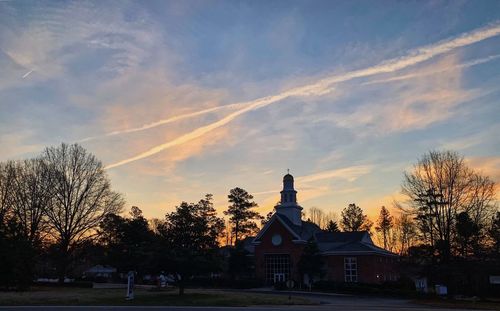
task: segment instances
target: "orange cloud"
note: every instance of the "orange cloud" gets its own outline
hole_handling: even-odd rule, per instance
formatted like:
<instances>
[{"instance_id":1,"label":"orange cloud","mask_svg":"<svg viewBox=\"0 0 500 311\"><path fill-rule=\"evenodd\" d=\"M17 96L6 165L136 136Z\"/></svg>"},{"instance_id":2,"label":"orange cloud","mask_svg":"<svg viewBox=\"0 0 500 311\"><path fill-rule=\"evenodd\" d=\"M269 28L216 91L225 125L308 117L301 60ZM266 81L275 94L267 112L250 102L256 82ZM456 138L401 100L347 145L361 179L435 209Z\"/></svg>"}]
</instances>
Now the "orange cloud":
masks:
<instances>
[{"instance_id":1,"label":"orange cloud","mask_svg":"<svg viewBox=\"0 0 500 311\"><path fill-rule=\"evenodd\" d=\"M466 160L471 167L475 170L484 175L488 176L493 179L496 183L500 183L500 156L492 156L490 157L467 157Z\"/></svg>"}]
</instances>

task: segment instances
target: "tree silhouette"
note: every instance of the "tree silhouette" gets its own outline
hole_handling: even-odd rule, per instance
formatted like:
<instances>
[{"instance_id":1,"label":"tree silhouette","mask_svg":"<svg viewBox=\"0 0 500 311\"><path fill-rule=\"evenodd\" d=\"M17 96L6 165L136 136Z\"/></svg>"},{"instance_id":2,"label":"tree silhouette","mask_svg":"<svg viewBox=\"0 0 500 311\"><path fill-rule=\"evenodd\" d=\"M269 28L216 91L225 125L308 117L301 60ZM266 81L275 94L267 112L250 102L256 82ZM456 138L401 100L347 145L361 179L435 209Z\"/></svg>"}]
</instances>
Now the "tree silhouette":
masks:
<instances>
[{"instance_id":1,"label":"tree silhouette","mask_svg":"<svg viewBox=\"0 0 500 311\"><path fill-rule=\"evenodd\" d=\"M343 230L347 232L360 231L370 231L371 227L373 224L368 218L367 216L363 214L363 210L358 206L353 203L348 205L341 213L341 226Z\"/></svg>"},{"instance_id":2,"label":"tree silhouette","mask_svg":"<svg viewBox=\"0 0 500 311\"><path fill-rule=\"evenodd\" d=\"M464 158L455 152L447 151L431 151L423 156L414 166L411 172L405 172L402 187L402 193L410 199L405 211L415 216L421 240L436 250L441 260L448 261L453 251L460 253L459 249L452 249L457 234L456 229L457 216L462 212L467 212L472 222L481 228L479 234L484 237L487 224L495 212L495 183L490 179L475 172L466 165Z\"/></svg>"},{"instance_id":3,"label":"tree silhouette","mask_svg":"<svg viewBox=\"0 0 500 311\"><path fill-rule=\"evenodd\" d=\"M102 163L78 144L68 145L63 143L58 147L46 148L42 156L51 178L51 192L52 200L49 208L46 209L47 222L50 228L49 232L55 240L57 248L57 268L60 282L63 282L71 261L71 255L78 245L92 237L98 225L108 214L120 212L124 203L120 194L112 191L109 179L104 170Z\"/></svg>"},{"instance_id":4,"label":"tree silhouette","mask_svg":"<svg viewBox=\"0 0 500 311\"><path fill-rule=\"evenodd\" d=\"M314 282L313 281L314 277L320 277L323 273L323 259L320 253L317 243L314 241L309 241L305 247L303 251L299 260L298 266L299 270L302 275L307 275L310 283Z\"/></svg>"},{"instance_id":5,"label":"tree silhouette","mask_svg":"<svg viewBox=\"0 0 500 311\"><path fill-rule=\"evenodd\" d=\"M383 245L384 249L388 249L388 244L390 232L394 225L393 221L393 217L391 216L389 211L384 207L386 206L382 206L380 212L379 217L377 220L377 225L375 229L376 231L381 233L383 238Z\"/></svg>"},{"instance_id":6,"label":"tree silhouette","mask_svg":"<svg viewBox=\"0 0 500 311\"><path fill-rule=\"evenodd\" d=\"M223 230L223 220L214 216L215 211L211 204L211 195L208 195L197 204L183 202L177 207L175 211L167 214L165 222L161 224L159 230L164 242L165 246L168 251L164 269L173 273L178 276L179 291L179 295L183 295L185 286L185 281L190 277L198 273L213 271L214 262L213 260L213 252L218 246L218 239L221 235Z\"/></svg>"},{"instance_id":7,"label":"tree silhouette","mask_svg":"<svg viewBox=\"0 0 500 311\"><path fill-rule=\"evenodd\" d=\"M237 187L230 190L230 194L228 196L228 200L231 204L225 212L224 210L224 214L230 216L230 222L232 226L232 230L235 245L243 238L258 231L258 227L256 221L264 218L257 212L250 209L258 206L252 199L254 198L245 190Z\"/></svg>"},{"instance_id":8,"label":"tree silhouette","mask_svg":"<svg viewBox=\"0 0 500 311\"><path fill-rule=\"evenodd\" d=\"M479 246L479 242L477 238L480 232L480 228L478 224L474 223L467 212L462 212L457 215L456 224L456 231L457 237L456 237L459 248L460 253L463 257L467 257L470 252L477 252Z\"/></svg>"},{"instance_id":9,"label":"tree silhouette","mask_svg":"<svg viewBox=\"0 0 500 311\"><path fill-rule=\"evenodd\" d=\"M500 259L500 212L497 212L494 217L492 217L491 225L488 230L488 233L493 242L493 252L494 256L498 259Z\"/></svg>"},{"instance_id":10,"label":"tree silhouette","mask_svg":"<svg viewBox=\"0 0 500 311\"><path fill-rule=\"evenodd\" d=\"M330 220L327 225L325 229L326 231L331 232L340 232L340 229L338 227L337 222L336 222L332 220Z\"/></svg>"}]
</instances>

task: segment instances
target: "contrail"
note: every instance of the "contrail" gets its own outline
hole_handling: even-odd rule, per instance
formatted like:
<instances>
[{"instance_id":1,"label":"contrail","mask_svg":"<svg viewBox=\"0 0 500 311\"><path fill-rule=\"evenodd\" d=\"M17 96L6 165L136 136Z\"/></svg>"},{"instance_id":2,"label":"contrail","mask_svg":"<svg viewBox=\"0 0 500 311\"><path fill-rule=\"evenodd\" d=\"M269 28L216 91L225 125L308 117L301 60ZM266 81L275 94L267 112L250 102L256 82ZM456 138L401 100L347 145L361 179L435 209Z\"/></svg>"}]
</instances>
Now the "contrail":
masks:
<instances>
[{"instance_id":1,"label":"contrail","mask_svg":"<svg viewBox=\"0 0 500 311\"><path fill-rule=\"evenodd\" d=\"M88 137L80 140L79 142L84 142L101 138L106 137L129 133L141 131L153 128L162 125L185 119L217 111L219 110L230 109L240 106L241 104L237 103L233 104L215 107L210 108L194 112L176 116L167 119L163 119L152 123L143 125L139 127L132 128L123 130L119 130L111 132L98 136Z\"/></svg>"},{"instance_id":2,"label":"contrail","mask_svg":"<svg viewBox=\"0 0 500 311\"><path fill-rule=\"evenodd\" d=\"M151 156L169 148L186 143L227 124L239 116L246 113L269 105L275 103L292 96L299 96L322 95L329 91L332 85L338 83L358 78L384 73L389 73L409 67L428 60L434 57L448 52L454 49L470 45L486 39L494 37L500 34L500 23L497 23L465 33L460 36L415 49L405 56L385 61L377 65L363 69L356 70L339 75L330 76L315 83L299 87L294 88L276 95L268 96L245 103L246 107L232 113L218 121L198 128L171 141L156 146L147 151L127 159L108 165L106 169L116 167Z\"/></svg>"},{"instance_id":3,"label":"contrail","mask_svg":"<svg viewBox=\"0 0 500 311\"><path fill-rule=\"evenodd\" d=\"M327 171L323 171L318 173L299 177L296 179L301 183L307 183L316 181L320 180L336 178L343 178L349 181L353 181L360 176L370 173L373 168L373 165L360 165L356 166L352 166L340 169L336 169Z\"/></svg>"},{"instance_id":4,"label":"contrail","mask_svg":"<svg viewBox=\"0 0 500 311\"><path fill-rule=\"evenodd\" d=\"M23 79L29 76L33 71L33 70L28 71L30 72L25 73L22 77Z\"/></svg>"},{"instance_id":5,"label":"contrail","mask_svg":"<svg viewBox=\"0 0 500 311\"><path fill-rule=\"evenodd\" d=\"M361 85L367 85L384 83L398 81L417 77L429 75L433 74L447 71L453 69L457 69L466 68L485 63L496 59L500 57L500 54L496 54L487 57L474 60L453 66L436 70L432 70L424 72L404 75L399 76L390 78L371 81L363 83Z\"/></svg>"},{"instance_id":6,"label":"contrail","mask_svg":"<svg viewBox=\"0 0 500 311\"><path fill-rule=\"evenodd\" d=\"M249 102L249 105L244 108L230 114L222 119L208 125L200 127L169 142L156 146L149 150L136 156L123 160L105 167L107 169L119 166L141 159L148 157L166 149L188 142L204 135L207 133L212 131L227 124L239 116L247 112L267 106L272 103L277 102L292 95L296 95L294 89L280 94L266 97Z\"/></svg>"}]
</instances>

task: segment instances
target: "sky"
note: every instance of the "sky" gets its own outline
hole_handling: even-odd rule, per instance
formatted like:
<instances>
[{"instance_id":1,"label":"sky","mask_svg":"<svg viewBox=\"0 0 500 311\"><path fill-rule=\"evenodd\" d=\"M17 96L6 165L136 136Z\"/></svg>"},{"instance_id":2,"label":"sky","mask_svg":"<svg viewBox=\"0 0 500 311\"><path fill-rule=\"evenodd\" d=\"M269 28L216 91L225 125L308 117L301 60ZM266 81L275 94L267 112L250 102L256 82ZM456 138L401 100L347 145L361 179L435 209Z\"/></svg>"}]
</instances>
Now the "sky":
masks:
<instances>
[{"instance_id":1,"label":"sky","mask_svg":"<svg viewBox=\"0 0 500 311\"><path fill-rule=\"evenodd\" d=\"M227 207L227 194L231 188L240 187L253 194L259 210L265 216L279 199L283 176L289 168L295 180L299 203L305 208L315 207L337 214L353 201L373 217L380 207L401 199L400 186L403 176L422 155L431 150L452 150L460 153L474 169L500 182L500 1L187 1L0 1L0 161L27 158L38 154L44 147L67 143L79 143L103 162L115 190L124 194L128 207L139 206L147 217L161 218L182 201L196 202L207 193L212 193L219 213Z\"/></svg>"}]
</instances>

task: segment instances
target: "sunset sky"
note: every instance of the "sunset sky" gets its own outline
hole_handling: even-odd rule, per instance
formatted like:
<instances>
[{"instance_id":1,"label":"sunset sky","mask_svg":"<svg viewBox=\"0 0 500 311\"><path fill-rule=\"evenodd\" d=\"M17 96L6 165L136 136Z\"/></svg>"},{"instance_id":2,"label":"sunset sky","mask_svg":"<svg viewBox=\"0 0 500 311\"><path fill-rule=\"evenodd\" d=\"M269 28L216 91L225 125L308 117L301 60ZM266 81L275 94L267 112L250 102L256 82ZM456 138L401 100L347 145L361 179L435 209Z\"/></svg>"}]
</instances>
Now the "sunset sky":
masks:
<instances>
[{"instance_id":1,"label":"sunset sky","mask_svg":"<svg viewBox=\"0 0 500 311\"><path fill-rule=\"evenodd\" d=\"M338 213L350 203L355 202L372 216L381 205L390 206L393 199L398 199L403 172L430 150L452 149L464 155L471 166L500 182L500 1L93 1L0 1L0 161L30 157L38 153L46 146L78 142L104 162L115 190L124 194L128 207L138 205L147 217L161 217L182 201L196 202L206 193L213 193L219 212L226 208L229 189L239 186L253 194L261 212L266 214L278 200L282 178L288 168L295 177L299 203L306 208L317 207Z\"/></svg>"}]
</instances>

